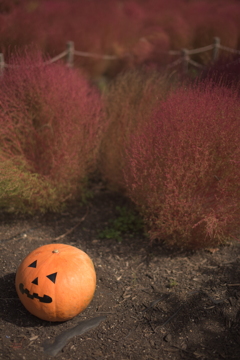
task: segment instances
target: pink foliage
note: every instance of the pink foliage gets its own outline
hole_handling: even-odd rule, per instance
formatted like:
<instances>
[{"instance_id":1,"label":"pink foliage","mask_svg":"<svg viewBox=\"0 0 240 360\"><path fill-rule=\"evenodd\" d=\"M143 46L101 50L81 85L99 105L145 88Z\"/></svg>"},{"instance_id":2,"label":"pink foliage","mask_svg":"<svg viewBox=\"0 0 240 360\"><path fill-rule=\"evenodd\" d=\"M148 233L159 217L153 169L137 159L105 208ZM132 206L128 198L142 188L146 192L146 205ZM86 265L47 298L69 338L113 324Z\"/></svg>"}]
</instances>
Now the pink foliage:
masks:
<instances>
[{"instance_id":1,"label":"pink foliage","mask_svg":"<svg viewBox=\"0 0 240 360\"><path fill-rule=\"evenodd\" d=\"M206 67L199 76L199 81L211 81L212 84L221 85L231 88L235 88L240 95L240 61L239 57L230 56L229 58L224 58L220 57L220 59L210 66Z\"/></svg>"},{"instance_id":2,"label":"pink foliage","mask_svg":"<svg viewBox=\"0 0 240 360\"><path fill-rule=\"evenodd\" d=\"M105 0L104 4L96 0L86 1L44 0L40 2L29 2L21 7L16 7L7 17L3 16L3 21L6 19L7 26L0 31L1 51L4 52L5 59L8 60L9 55L20 48L33 43L37 48L53 57L62 52L65 48L67 40L73 41L77 50L95 53L105 55L117 55L121 58L129 49L138 37L137 32L140 22L138 18L132 18L131 12L127 12L123 5L117 0ZM100 59L81 57L75 56L75 64L84 68L93 78L106 71L106 69L117 66L121 68L124 64L122 60L112 62Z\"/></svg>"},{"instance_id":3,"label":"pink foliage","mask_svg":"<svg viewBox=\"0 0 240 360\"><path fill-rule=\"evenodd\" d=\"M0 14L3 13L9 13L16 7L20 5L18 0L1 0L0 5ZM22 5L26 3L26 0L22 0L21 2L21 6Z\"/></svg>"},{"instance_id":4,"label":"pink foliage","mask_svg":"<svg viewBox=\"0 0 240 360\"><path fill-rule=\"evenodd\" d=\"M239 48L240 30L239 19L240 3L234 0L229 1L219 0L200 0L196 1L180 0L103 0L80 1L72 0L34 0L12 1L4 0L0 7L0 50L3 54L7 63L9 55L24 48L26 45L33 44L44 53L54 56L64 51L67 41L73 41L76 50L94 53L101 55L115 55L118 59L111 60L99 58L75 56L75 65L84 69L85 73L93 78L97 79L103 75L112 78L123 70L128 69L136 65L149 64L161 65L173 60L166 57L168 50L190 49L212 44L214 36L220 37L222 45L234 48ZM207 64L212 58L212 53L208 52L194 55L192 59Z\"/></svg>"},{"instance_id":5,"label":"pink foliage","mask_svg":"<svg viewBox=\"0 0 240 360\"><path fill-rule=\"evenodd\" d=\"M230 237L239 237L240 221L240 119L239 100L235 92L226 88L214 87L210 84L197 88L187 89L181 88L159 104L146 126L140 129L137 134L133 135L128 149L127 162L125 169L125 179L129 195L134 202L138 205L145 218L151 238L165 240L168 245L174 245L180 247L194 247L214 245L225 241Z\"/></svg>"},{"instance_id":6,"label":"pink foliage","mask_svg":"<svg viewBox=\"0 0 240 360\"><path fill-rule=\"evenodd\" d=\"M58 188L62 188L64 195L74 195L81 186L81 182L88 174L95 162L95 156L99 145L102 128L101 119L101 101L98 93L92 88L84 77L76 70L72 70L61 64L53 64L45 65L40 53L31 51L22 56L16 56L12 58L9 69L6 69L0 85L0 106L1 110L0 121L0 141L1 145L0 152L1 162L9 159L18 162L24 160L28 171L39 174L42 178L51 183Z\"/></svg>"},{"instance_id":7,"label":"pink foliage","mask_svg":"<svg viewBox=\"0 0 240 360\"><path fill-rule=\"evenodd\" d=\"M219 37L221 40L221 44L233 48L237 48L238 46L239 30L240 32L239 22L240 6L239 2L233 1L229 2L223 1L214 1L210 2L204 1L197 1L192 3L184 9L183 16L190 26L192 34L192 47L194 48L207 45L212 44L214 37Z\"/></svg>"}]
</instances>

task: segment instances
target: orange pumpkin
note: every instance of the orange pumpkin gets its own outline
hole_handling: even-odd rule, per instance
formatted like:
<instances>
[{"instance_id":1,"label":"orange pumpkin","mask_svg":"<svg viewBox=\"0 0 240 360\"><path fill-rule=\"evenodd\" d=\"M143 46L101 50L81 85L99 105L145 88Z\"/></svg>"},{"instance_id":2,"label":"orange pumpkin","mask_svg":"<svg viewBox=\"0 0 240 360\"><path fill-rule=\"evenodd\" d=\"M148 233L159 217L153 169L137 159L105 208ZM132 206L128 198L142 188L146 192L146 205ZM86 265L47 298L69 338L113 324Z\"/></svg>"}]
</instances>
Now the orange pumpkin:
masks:
<instances>
[{"instance_id":1,"label":"orange pumpkin","mask_svg":"<svg viewBox=\"0 0 240 360\"><path fill-rule=\"evenodd\" d=\"M53 321L64 321L72 318L81 312L88 306L92 299L96 288L96 275L93 263L89 256L81 250L73 246L62 244L49 244L38 248L29 254L22 262L17 270L15 284L18 295L22 303L30 313L44 320Z\"/></svg>"}]
</instances>

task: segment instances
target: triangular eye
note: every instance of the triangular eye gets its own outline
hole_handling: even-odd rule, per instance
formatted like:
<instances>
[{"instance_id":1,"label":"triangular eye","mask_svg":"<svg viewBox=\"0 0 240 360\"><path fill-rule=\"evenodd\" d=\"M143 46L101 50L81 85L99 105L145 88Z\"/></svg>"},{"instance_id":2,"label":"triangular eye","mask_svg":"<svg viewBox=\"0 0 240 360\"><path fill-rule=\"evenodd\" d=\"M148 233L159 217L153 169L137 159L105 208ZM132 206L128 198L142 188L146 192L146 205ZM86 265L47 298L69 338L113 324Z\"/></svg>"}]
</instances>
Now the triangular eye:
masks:
<instances>
[{"instance_id":1,"label":"triangular eye","mask_svg":"<svg viewBox=\"0 0 240 360\"><path fill-rule=\"evenodd\" d=\"M33 284L38 285L38 278L39 277L35 278L32 282Z\"/></svg>"},{"instance_id":2,"label":"triangular eye","mask_svg":"<svg viewBox=\"0 0 240 360\"><path fill-rule=\"evenodd\" d=\"M48 278L54 283L55 283L57 274L57 272L52 274L51 274L46 277Z\"/></svg>"},{"instance_id":3,"label":"triangular eye","mask_svg":"<svg viewBox=\"0 0 240 360\"><path fill-rule=\"evenodd\" d=\"M36 268L37 266L37 260L35 261L28 266L29 267Z\"/></svg>"}]
</instances>

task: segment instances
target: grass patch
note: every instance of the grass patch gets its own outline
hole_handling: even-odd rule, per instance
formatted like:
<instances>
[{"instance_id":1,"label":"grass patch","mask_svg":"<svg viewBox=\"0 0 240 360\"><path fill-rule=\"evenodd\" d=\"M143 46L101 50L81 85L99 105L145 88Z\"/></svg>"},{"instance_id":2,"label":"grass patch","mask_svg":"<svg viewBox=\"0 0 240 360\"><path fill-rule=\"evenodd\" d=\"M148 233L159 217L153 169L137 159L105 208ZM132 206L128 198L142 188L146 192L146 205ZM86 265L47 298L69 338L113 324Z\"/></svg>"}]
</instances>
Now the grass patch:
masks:
<instances>
[{"instance_id":1,"label":"grass patch","mask_svg":"<svg viewBox=\"0 0 240 360\"><path fill-rule=\"evenodd\" d=\"M121 242L124 236L131 238L137 234L143 232L144 228L143 222L141 218L137 212L124 206L123 207L117 206L116 211L118 215L116 219L111 219L108 226L104 230L99 233L99 237L102 239L116 239L116 241Z\"/></svg>"}]
</instances>

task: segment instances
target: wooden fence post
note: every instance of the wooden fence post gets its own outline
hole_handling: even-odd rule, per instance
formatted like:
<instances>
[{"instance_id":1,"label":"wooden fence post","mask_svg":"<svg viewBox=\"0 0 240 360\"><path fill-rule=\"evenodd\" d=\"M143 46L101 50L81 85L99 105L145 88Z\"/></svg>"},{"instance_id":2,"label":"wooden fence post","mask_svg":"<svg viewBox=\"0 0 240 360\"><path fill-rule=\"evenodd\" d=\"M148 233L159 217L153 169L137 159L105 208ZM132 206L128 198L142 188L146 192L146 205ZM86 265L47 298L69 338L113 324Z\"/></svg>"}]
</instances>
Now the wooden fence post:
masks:
<instances>
[{"instance_id":1,"label":"wooden fence post","mask_svg":"<svg viewBox=\"0 0 240 360\"><path fill-rule=\"evenodd\" d=\"M219 53L220 39L221 38L215 37L214 40L213 47L214 45L213 50L212 61L214 62L218 60Z\"/></svg>"},{"instance_id":2,"label":"wooden fence post","mask_svg":"<svg viewBox=\"0 0 240 360\"><path fill-rule=\"evenodd\" d=\"M188 62L189 58L188 51L187 49L183 49L181 50L182 58L182 70L185 75L188 71Z\"/></svg>"},{"instance_id":3,"label":"wooden fence post","mask_svg":"<svg viewBox=\"0 0 240 360\"><path fill-rule=\"evenodd\" d=\"M68 43L67 41L67 66L69 67L73 67L74 63L74 43L73 41L69 41Z\"/></svg>"},{"instance_id":4,"label":"wooden fence post","mask_svg":"<svg viewBox=\"0 0 240 360\"><path fill-rule=\"evenodd\" d=\"M3 53L0 53L0 76L2 76L4 71L4 57Z\"/></svg>"}]
</instances>

